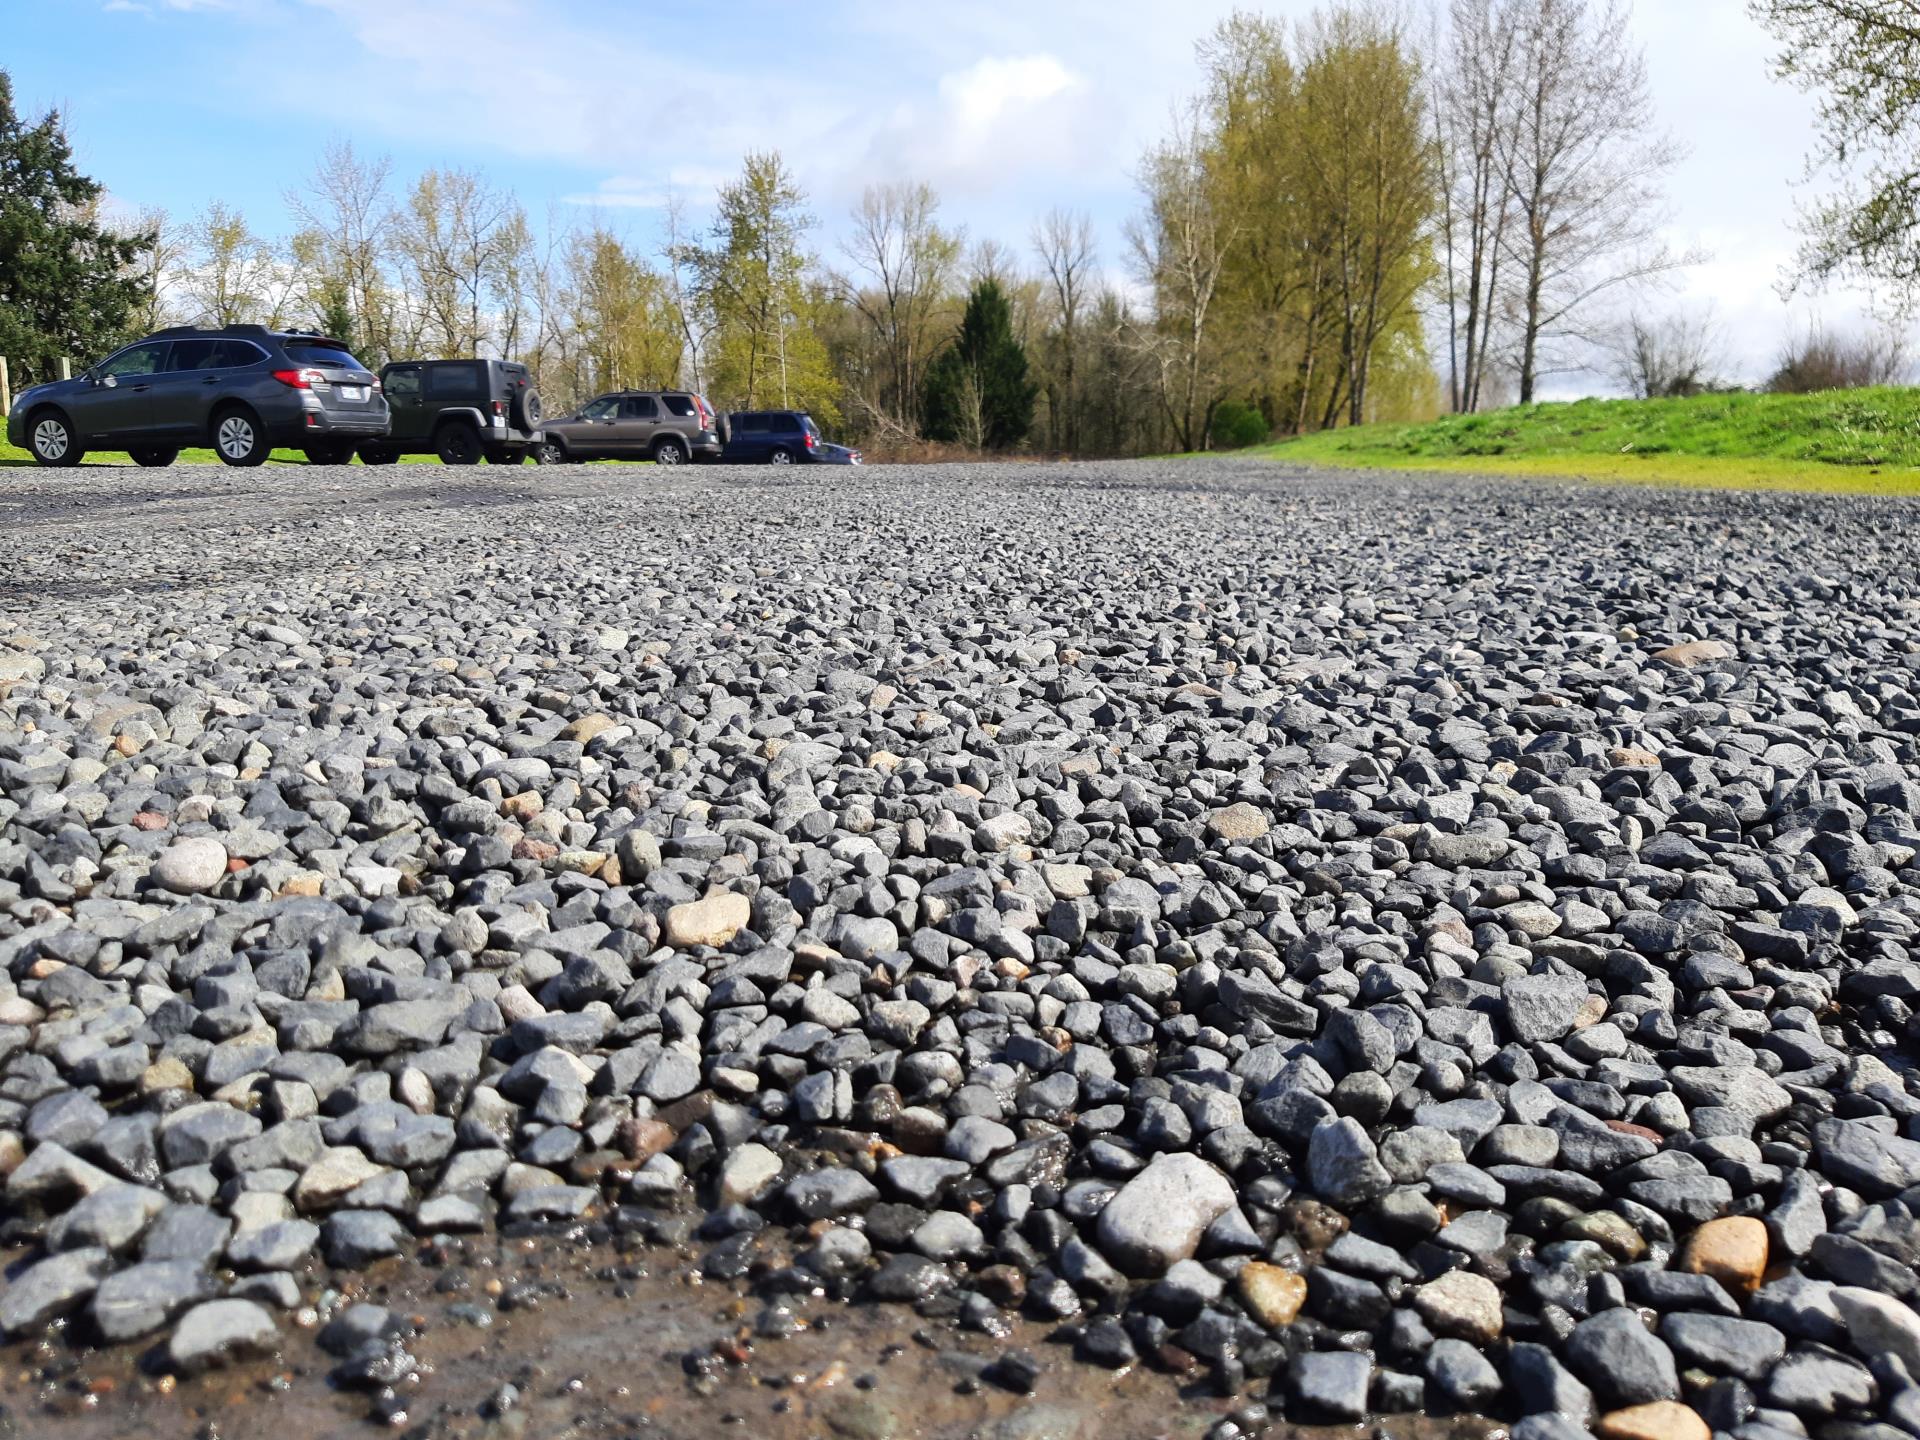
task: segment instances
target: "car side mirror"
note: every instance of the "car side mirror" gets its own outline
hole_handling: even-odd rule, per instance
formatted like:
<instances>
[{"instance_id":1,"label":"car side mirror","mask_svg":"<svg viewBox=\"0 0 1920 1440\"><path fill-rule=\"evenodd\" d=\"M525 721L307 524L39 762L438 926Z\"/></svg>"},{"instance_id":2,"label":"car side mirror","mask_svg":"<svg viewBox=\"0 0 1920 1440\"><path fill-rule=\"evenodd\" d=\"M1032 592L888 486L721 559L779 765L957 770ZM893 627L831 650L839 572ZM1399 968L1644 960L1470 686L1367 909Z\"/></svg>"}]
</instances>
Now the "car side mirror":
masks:
<instances>
[{"instance_id":1,"label":"car side mirror","mask_svg":"<svg viewBox=\"0 0 1920 1440\"><path fill-rule=\"evenodd\" d=\"M108 375L96 382L108 388L117 388L117 378L112 375Z\"/></svg>"}]
</instances>

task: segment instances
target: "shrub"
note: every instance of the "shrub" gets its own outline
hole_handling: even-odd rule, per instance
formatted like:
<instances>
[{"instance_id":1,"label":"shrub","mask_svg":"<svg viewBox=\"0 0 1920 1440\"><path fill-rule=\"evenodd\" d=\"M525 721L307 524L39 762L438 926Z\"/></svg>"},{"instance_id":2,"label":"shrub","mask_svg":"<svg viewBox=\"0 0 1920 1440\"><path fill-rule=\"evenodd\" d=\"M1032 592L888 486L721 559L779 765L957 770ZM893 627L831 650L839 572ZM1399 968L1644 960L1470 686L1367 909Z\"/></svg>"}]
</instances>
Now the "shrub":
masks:
<instances>
[{"instance_id":1,"label":"shrub","mask_svg":"<svg viewBox=\"0 0 1920 1440\"><path fill-rule=\"evenodd\" d=\"M1270 427L1261 412L1256 408L1235 400L1226 400L1215 409L1210 432L1212 445L1215 449L1228 450L1244 448L1266 442L1270 435Z\"/></svg>"}]
</instances>

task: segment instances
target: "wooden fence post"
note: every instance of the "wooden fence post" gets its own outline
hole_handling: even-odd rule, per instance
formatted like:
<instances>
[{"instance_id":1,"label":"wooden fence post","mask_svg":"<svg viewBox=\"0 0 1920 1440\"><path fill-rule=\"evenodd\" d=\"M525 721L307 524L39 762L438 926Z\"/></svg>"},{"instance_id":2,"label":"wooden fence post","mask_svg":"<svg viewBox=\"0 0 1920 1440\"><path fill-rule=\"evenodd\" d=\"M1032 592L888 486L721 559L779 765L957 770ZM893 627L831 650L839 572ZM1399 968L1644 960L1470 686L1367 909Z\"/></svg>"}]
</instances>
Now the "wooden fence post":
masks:
<instances>
[{"instance_id":1,"label":"wooden fence post","mask_svg":"<svg viewBox=\"0 0 1920 1440\"><path fill-rule=\"evenodd\" d=\"M59 359L58 366L60 379L64 381L71 378L70 359L64 356Z\"/></svg>"},{"instance_id":2,"label":"wooden fence post","mask_svg":"<svg viewBox=\"0 0 1920 1440\"><path fill-rule=\"evenodd\" d=\"M12 406L12 396L8 363L5 357L0 357L0 415L10 414Z\"/></svg>"}]
</instances>

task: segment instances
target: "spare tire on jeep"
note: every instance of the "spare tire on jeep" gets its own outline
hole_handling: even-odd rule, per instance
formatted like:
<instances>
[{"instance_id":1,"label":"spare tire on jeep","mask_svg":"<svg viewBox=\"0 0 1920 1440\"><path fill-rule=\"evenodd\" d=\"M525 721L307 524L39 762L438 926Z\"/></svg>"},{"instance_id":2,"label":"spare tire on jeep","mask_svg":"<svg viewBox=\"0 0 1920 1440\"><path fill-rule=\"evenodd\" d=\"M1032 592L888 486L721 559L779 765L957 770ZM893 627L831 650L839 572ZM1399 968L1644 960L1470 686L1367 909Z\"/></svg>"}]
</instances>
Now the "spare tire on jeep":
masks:
<instances>
[{"instance_id":1,"label":"spare tire on jeep","mask_svg":"<svg viewBox=\"0 0 1920 1440\"><path fill-rule=\"evenodd\" d=\"M512 422L518 429L531 430L539 426L542 416L541 400L537 391L530 386L524 389L516 389L512 404Z\"/></svg>"}]
</instances>

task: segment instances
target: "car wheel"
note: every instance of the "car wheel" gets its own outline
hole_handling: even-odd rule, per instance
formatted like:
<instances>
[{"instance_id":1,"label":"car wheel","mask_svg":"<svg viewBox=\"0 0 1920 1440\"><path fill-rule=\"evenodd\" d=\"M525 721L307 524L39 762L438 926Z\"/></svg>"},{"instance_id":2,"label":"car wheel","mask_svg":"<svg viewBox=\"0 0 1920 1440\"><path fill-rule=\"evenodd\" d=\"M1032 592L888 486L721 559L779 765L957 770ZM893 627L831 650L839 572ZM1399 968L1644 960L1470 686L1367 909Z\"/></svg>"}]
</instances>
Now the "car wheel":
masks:
<instances>
[{"instance_id":1,"label":"car wheel","mask_svg":"<svg viewBox=\"0 0 1920 1440\"><path fill-rule=\"evenodd\" d=\"M354 453L352 445L334 443L326 445L309 447L304 451L309 464L330 466L350 463Z\"/></svg>"},{"instance_id":2,"label":"car wheel","mask_svg":"<svg viewBox=\"0 0 1920 1440\"><path fill-rule=\"evenodd\" d=\"M146 468L158 468L167 466L173 463L179 453L177 448L149 447L138 447L129 449L129 454L137 465Z\"/></svg>"},{"instance_id":3,"label":"car wheel","mask_svg":"<svg viewBox=\"0 0 1920 1440\"><path fill-rule=\"evenodd\" d=\"M677 466L686 460L686 451L679 441L669 438L661 441L656 445L653 457L656 464L667 466Z\"/></svg>"},{"instance_id":4,"label":"car wheel","mask_svg":"<svg viewBox=\"0 0 1920 1440\"><path fill-rule=\"evenodd\" d=\"M368 445L361 448L358 455L362 463L369 466L395 464L398 458L397 452L383 446Z\"/></svg>"},{"instance_id":5,"label":"car wheel","mask_svg":"<svg viewBox=\"0 0 1920 1440\"><path fill-rule=\"evenodd\" d=\"M792 454L784 448L775 447L768 456L768 463L774 465L790 465L794 463Z\"/></svg>"},{"instance_id":6,"label":"car wheel","mask_svg":"<svg viewBox=\"0 0 1920 1440\"><path fill-rule=\"evenodd\" d=\"M64 467L78 464L86 452L78 443L65 416L55 411L44 411L34 418L30 425L30 439L32 451L37 464L48 467Z\"/></svg>"},{"instance_id":7,"label":"car wheel","mask_svg":"<svg viewBox=\"0 0 1920 1440\"><path fill-rule=\"evenodd\" d=\"M244 409L229 409L216 416L213 423L214 449L223 463L237 467L251 467L263 464L268 457L271 448L266 435L256 416Z\"/></svg>"},{"instance_id":8,"label":"car wheel","mask_svg":"<svg viewBox=\"0 0 1920 1440\"><path fill-rule=\"evenodd\" d=\"M482 447L478 436L472 426L464 424L451 424L442 428L436 438L436 452L444 465L475 465L482 459Z\"/></svg>"},{"instance_id":9,"label":"car wheel","mask_svg":"<svg viewBox=\"0 0 1920 1440\"><path fill-rule=\"evenodd\" d=\"M542 442L537 448L535 454L536 462L541 465L558 465L567 463L568 459L566 448L559 441L549 440Z\"/></svg>"}]
</instances>

